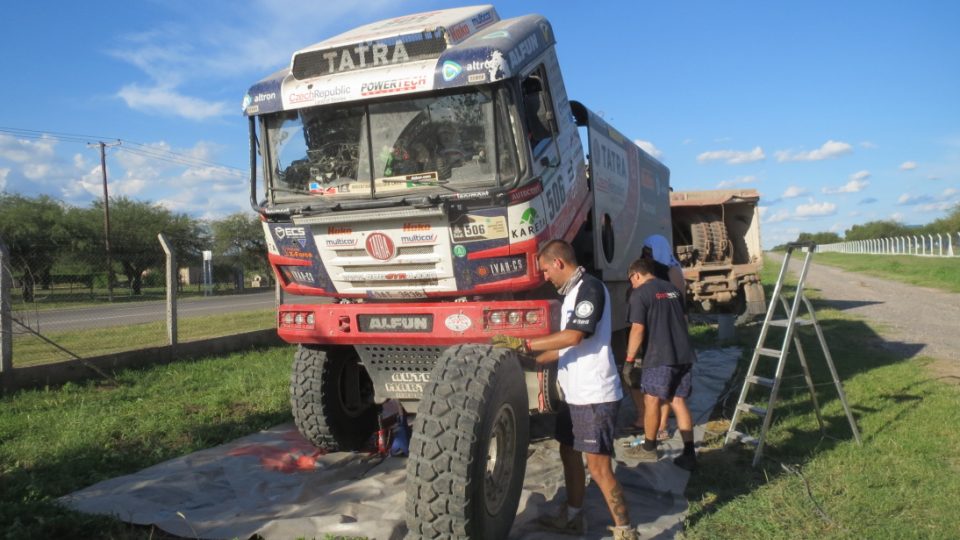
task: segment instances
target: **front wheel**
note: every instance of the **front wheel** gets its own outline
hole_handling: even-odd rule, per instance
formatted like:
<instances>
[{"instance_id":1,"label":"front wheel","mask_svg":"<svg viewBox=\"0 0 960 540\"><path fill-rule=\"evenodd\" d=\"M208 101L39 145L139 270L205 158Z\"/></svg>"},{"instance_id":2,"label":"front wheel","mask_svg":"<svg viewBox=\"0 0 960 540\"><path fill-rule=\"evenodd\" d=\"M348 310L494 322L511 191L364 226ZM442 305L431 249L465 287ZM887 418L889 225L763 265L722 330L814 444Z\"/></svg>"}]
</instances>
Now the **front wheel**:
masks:
<instances>
[{"instance_id":1,"label":"front wheel","mask_svg":"<svg viewBox=\"0 0 960 540\"><path fill-rule=\"evenodd\" d=\"M300 345L296 353L292 369L290 385L291 406L295 423L303 436L319 448L329 451L355 451L363 448L377 428L377 407L374 401L374 392L371 380L352 347L333 348L326 350L315 347Z\"/></svg>"},{"instance_id":2,"label":"front wheel","mask_svg":"<svg viewBox=\"0 0 960 540\"><path fill-rule=\"evenodd\" d=\"M513 351L481 345L461 345L447 349L438 361L420 404L407 465L406 520L412 538L437 538L506 539L515 517L525 473L529 432L528 404L523 372Z\"/></svg>"}]
</instances>

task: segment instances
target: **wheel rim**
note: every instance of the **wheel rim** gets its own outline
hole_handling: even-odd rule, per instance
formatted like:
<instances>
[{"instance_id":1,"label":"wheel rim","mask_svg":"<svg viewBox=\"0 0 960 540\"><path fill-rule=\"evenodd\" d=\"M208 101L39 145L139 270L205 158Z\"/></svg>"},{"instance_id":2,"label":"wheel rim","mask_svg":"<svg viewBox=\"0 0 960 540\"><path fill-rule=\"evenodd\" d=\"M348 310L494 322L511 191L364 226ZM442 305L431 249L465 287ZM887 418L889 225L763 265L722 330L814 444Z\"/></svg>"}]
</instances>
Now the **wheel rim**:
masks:
<instances>
[{"instance_id":1,"label":"wheel rim","mask_svg":"<svg viewBox=\"0 0 960 540\"><path fill-rule=\"evenodd\" d=\"M516 452L516 417L512 408L504 404L497 412L492 428L487 449L487 454L484 478L484 501L488 514L494 515L498 513L509 492L510 481L514 473L514 456Z\"/></svg>"}]
</instances>

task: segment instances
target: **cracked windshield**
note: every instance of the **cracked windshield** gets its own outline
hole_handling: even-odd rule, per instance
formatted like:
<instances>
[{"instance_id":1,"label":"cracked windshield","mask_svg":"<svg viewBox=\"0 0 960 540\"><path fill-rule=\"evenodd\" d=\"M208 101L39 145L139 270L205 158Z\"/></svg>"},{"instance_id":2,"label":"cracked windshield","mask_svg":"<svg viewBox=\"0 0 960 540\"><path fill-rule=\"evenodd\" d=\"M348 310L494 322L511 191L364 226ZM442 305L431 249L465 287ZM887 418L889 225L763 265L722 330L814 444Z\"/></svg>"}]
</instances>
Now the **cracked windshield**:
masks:
<instances>
[{"instance_id":1,"label":"cracked windshield","mask_svg":"<svg viewBox=\"0 0 960 540\"><path fill-rule=\"evenodd\" d=\"M266 118L267 140L270 147L273 201L287 201L309 196L320 196L337 200L426 193L432 191L461 191L496 186L498 175L501 183L510 183L515 177L514 153L507 141L510 131L503 128L503 116L497 116L493 94L488 91L472 91L464 93L368 104L345 104L284 112ZM368 140L368 125L373 138Z\"/></svg>"}]
</instances>

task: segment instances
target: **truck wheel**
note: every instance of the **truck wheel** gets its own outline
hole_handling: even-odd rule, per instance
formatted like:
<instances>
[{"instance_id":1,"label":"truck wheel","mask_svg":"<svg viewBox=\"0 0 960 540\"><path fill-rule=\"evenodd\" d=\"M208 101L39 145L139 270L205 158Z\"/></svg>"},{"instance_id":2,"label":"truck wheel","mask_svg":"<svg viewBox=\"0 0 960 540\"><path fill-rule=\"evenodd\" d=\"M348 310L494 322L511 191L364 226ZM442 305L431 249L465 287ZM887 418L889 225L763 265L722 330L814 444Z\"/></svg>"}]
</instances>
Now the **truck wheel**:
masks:
<instances>
[{"instance_id":1,"label":"truck wheel","mask_svg":"<svg viewBox=\"0 0 960 540\"><path fill-rule=\"evenodd\" d=\"M528 403L523 373L513 351L481 345L460 345L448 349L437 362L419 408L407 465L406 498L406 519L410 536L416 538L459 538L500 540L507 537L515 517L525 473L529 435Z\"/></svg>"},{"instance_id":2,"label":"truck wheel","mask_svg":"<svg viewBox=\"0 0 960 540\"><path fill-rule=\"evenodd\" d=\"M703 214L695 217L690 225L691 237L695 252L700 263L717 262L722 262L732 255L731 248L725 225L718 215L705 211Z\"/></svg>"},{"instance_id":3,"label":"truck wheel","mask_svg":"<svg viewBox=\"0 0 960 540\"><path fill-rule=\"evenodd\" d=\"M297 348L293 363L290 386L291 406L294 420L301 434L319 448L329 451L354 451L363 448L377 428L377 413L372 382L352 348L337 348L326 350L302 345Z\"/></svg>"}]
</instances>

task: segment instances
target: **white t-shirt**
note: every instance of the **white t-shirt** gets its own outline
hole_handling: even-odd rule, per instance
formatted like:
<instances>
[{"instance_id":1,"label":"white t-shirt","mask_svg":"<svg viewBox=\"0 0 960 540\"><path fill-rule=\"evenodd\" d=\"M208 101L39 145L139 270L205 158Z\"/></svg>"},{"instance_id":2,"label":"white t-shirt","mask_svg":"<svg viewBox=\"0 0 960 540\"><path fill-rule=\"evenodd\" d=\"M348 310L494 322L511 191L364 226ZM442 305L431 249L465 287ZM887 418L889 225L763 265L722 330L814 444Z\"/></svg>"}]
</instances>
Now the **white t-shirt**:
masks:
<instances>
[{"instance_id":1,"label":"white t-shirt","mask_svg":"<svg viewBox=\"0 0 960 540\"><path fill-rule=\"evenodd\" d=\"M610 346L611 336L611 319L609 294L603 282L588 274L584 274L582 278L564 298L561 315L561 329L572 329L584 332L586 337L577 345L560 350L558 369L558 382L564 393L564 399L568 404L583 405L619 401L623 396L619 376Z\"/></svg>"}]
</instances>

